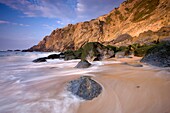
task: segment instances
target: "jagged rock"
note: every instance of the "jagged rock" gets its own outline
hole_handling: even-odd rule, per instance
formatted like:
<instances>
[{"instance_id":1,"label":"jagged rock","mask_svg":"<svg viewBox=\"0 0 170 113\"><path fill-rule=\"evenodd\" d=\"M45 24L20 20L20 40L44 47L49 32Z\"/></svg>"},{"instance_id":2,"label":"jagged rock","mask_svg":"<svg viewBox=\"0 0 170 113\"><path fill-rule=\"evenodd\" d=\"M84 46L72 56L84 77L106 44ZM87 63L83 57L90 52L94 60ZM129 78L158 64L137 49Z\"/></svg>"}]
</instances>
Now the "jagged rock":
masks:
<instances>
[{"instance_id":1,"label":"jagged rock","mask_svg":"<svg viewBox=\"0 0 170 113\"><path fill-rule=\"evenodd\" d=\"M46 62L47 57L44 57L40 58L33 60L34 63Z\"/></svg>"},{"instance_id":2,"label":"jagged rock","mask_svg":"<svg viewBox=\"0 0 170 113\"><path fill-rule=\"evenodd\" d=\"M99 84L95 81L90 78L91 77L84 76L82 77L78 78L80 79L70 81L68 85L68 91L72 92L74 95L78 96L83 99L87 100L91 100L96 97L102 92L102 88L100 84Z\"/></svg>"},{"instance_id":3,"label":"jagged rock","mask_svg":"<svg viewBox=\"0 0 170 113\"><path fill-rule=\"evenodd\" d=\"M27 50L28 51L64 51L69 49L72 50L76 50L81 47L85 44L89 42L98 42L102 43L109 42L118 38L118 43L122 43L119 41L123 41L127 42L122 44L131 44L135 42L144 43L156 40L159 38L161 39L167 37L168 33L163 33L167 28L163 30L161 30L160 33L154 33L164 26L170 25L169 16L169 1L167 0L153 0L151 3L150 0L128 0L124 2L117 8L116 8L109 13L105 15L99 17L90 21L82 22L75 24L76 25L70 24L63 28L57 29L52 32L49 36L44 37L44 38L39 44L34 46ZM121 38L120 37L124 36L133 37L132 40L128 40L132 38L129 38L125 37ZM142 33L146 32L142 35L138 35ZM124 34L128 34L129 35L124 35ZM151 30L152 32L148 31Z\"/></svg>"},{"instance_id":4,"label":"jagged rock","mask_svg":"<svg viewBox=\"0 0 170 113\"><path fill-rule=\"evenodd\" d=\"M52 54L47 57L49 59L61 59L65 57L64 53L59 53L61 54Z\"/></svg>"},{"instance_id":5,"label":"jagged rock","mask_svg":"<svg viewBox=\"0 0 170 113\"><path fill-rule=\"evenodd\" d=\"M91 63L87 62L89 61L84 60L82 61L80 61L76 66L76 68L87 68L91 66Z\"/></svg>"},{"instance_id":6,"label":"jagged rock","mask_svg":"<svg viewBox=\"0 0 170 113\"><path fill-rule=\"evenodd\" d=\"M101 60L113 57L114 55L114 50L111 50L113 49L107 47L103 45L98 42L91 42L86 44L83 46L83 48L81 58L82 60L93 61L97 59L97 60Z\"/></svg>"},{"instance_id":7,"label":"jagged rock","mask_svg":"<svg viewBox=\"0 0 170 113\"><path fill-rule=\"evenodd\" d=\"M147 63L155 66L162 67L170 67L170 43L168 40L167 42L163 42L149 49L146 54L142 59L141 62Z\"/></svg>"},{"instance_id":8,"label":"jagged rock","mask_svg":"<svg viewBox=\"0 0 170 113\"><path fill-rule=\"evenodd\" d=\"M53 54L51 55L50 55L46 58L51 59L56 59L60 58L60 54Z\"/></svg>"}]
</instances>

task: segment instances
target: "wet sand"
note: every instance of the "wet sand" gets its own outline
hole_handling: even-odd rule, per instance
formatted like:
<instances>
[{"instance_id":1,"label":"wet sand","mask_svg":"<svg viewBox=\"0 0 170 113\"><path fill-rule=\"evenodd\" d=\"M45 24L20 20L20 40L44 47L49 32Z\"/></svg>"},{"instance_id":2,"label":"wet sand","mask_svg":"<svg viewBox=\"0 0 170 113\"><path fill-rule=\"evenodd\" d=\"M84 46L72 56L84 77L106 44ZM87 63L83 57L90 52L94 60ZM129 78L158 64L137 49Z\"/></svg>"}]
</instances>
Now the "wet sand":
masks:
<instances>
[{"instance_id":1,"label":"wet sand","mask_svg":"<svg viewBox=\"0 0 170 113\"><path fill-rule=\"evenodd\" d=\"M137 57L131 58L115 59L115 58L105 61L93 62L91 67L86 69L78 69L74 68L79 61L80 60L64 61L49 61L45 63L36 64L29 62L33 60L23 62L26 58L21 56L12 58L12 62L10 57L6 57L0 60L1 64L0 72L1 70L0 79L0 91L1 89L0 98L0 113L170 113L170 69L164 69L153 67L148 65L144 65L143 67L137 66L142 64L138 61L142 58ZM66 90L68 81L73 80L81 76L92 76L92 80L93 79L102 85L103 89L101 94L96 98L90 101L86 101L79 98L73 95ZM23 61L19 62L18 61L23 58ZM4 61L9 61L7 62L3 64Z\"/></svg>"},{"instance_id":2,"label":"wet sand","mask_svg":"<svg viewBox=\"0 0 170 113\"><path fill-rule=\"evenodd\" d=\"M170 73L166 70L161 69L144 65L144 67L135 67L127 65L121 64L109 64L103 66L104 70L100 72L91 73L95 75L96 76L92 78L97 81L103 86L103 90L101 95L91 101L86 101L80 104L80 106L78 110L78 113L170 113ZM118 59L119 61L124 62L134 63L137 62L139 63L140 58L135 58L131 59L127 58L123 59ZM113 59L111 60L115 60L117 59Z\"/></svg>"}]
</instances>

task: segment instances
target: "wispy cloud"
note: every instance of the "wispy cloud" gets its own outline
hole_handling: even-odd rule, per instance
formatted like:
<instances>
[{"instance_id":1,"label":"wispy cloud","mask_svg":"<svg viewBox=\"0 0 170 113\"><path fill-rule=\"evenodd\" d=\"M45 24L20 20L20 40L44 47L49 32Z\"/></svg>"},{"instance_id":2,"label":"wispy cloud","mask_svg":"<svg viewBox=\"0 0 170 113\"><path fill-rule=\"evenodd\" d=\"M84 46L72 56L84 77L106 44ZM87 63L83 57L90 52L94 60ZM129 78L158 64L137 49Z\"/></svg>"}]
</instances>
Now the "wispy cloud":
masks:
<instances>
[{"instance_id":1,"label":"wispy cloud","mask_svg":"<svg viewBox=\"0 0 170 113\"><path fill-rule=\"evenodd\" d=\"M11 22L8 21L0 20L0 24L9 24Z\"/></svg>"},{"instance_id":2,"label":"wispy cloud","mask_svg":"<svg viewBox=\"0 0 170 113\"><path fill-rule=\"evenodd\" d=\"M47 29L54 30L55 28L55 26L53 25L43 24L42 26Z\"/></svg>"},{"instance_id":3,"label":"wispy cloud","mask_svg":"<svg viewBox=\"0 0 170 113\"><path fill-rule=\"evenodd\" d=\"M57 21L57 24L63 25L64 23L61 21Z\"/></svg>"},{"instance_id":4,"label":"wispy cloud","mask_svg":"<svg viewBox=\"0 0 170 113\"><path fill-rule=\"evenodd\" d=\"M8 24L20 26L24 26L27 27L31 25L19 23L9 22L11 21L0 20L0 24Z\"/></svg>"},{"instance_id":5,"label":"wispy cloud","mask_svg":"<svg viewBox=\"0 0 170 113\"><path fill-rule=\"evenodd\" d=\"M98 17L99 16L107 13L113 9L113 8L125 0L0 0L0 3L4 4L16 10L18 10L22 12L26 17L39 17L52 18L56 18L62 20L63 22L58 24L63 24L87 20Z\"/></svg>"},{"instance_id":6,"label":"wispy cloud","mask_svg":"<svg viewBox=\"0 0 170 113\"><path fill-rule=\"evenodd\" d=\"M74 14L74 6L71 5L76 5L72 2L76 0L65 0L67 1L59 0L28 0L0 0L0 3L2 3L14 9L22 11L25 16L30 17L40 17L57 18L69 18L74 17L73 12Z\"/></svg>"},{"instance_id":7,"label":"wispy cloud","mask_svg":"<svg viewBox=\"0 0 170 113\"><path fill-rule=\"evenodd\" d=\"M118 5L124 1L125 0L78 0L76 11L78 17L76 18L85 19L90 19L98 17L111 11L113 8L118 7Z\"/></svg>"}]
</instances>

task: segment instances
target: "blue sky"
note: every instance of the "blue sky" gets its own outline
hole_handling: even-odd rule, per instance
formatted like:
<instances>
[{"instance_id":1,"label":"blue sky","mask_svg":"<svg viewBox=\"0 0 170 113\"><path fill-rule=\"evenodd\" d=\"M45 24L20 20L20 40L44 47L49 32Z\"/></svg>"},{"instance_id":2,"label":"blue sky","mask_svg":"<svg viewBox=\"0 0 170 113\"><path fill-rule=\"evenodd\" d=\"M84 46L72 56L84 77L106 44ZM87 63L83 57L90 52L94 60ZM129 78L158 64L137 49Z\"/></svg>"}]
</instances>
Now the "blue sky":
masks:
<instances>
[{"instance_id":1,"label":"blue sky","mask_svg":"<svg viewBox=\"0 0 170 113\"><path fill-rule=\"evenodd\" d=\"M0 0L0 50L15 49L26 49L36 44L41 40L42 40L44 36L49 35L54 29L63 27L70 23L74 24L78 22L89 20L110 12L113 8L118 7L120 3L121 3L125 0Z\"/></svg>"}]
</instances>

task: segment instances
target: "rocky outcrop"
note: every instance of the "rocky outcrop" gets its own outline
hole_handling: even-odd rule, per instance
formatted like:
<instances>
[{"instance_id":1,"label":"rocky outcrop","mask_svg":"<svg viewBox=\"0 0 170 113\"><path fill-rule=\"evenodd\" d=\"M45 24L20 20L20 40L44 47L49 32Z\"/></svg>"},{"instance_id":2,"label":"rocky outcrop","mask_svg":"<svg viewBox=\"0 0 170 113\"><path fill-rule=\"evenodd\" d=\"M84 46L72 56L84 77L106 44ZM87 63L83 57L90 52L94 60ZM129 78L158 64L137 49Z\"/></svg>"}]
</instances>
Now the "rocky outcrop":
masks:
<instances>
[{"instance_id":1,"label":"rocky outcrop","mask_svg":"<svg viewBox=\"0 0 170 113\"><path fill-rule=\"evenodd\" d=\"M158 30L162 27L165 26L170 25L170 17L169 13L170 9L170 1L168 0L152 0L154 1L146 0L127 0L120 5L119 8L116 8L109 13L105 15L99 17L90 21L82 22L78 23L74 25L70 24L67 26L63 28L54 30L50 35L45 37L39 44L34 46L27 50L25 51L64 51L69 49L72 50L76 50L78 49L88 42L99 42L103 44L107 44L107 43L119 45L124 45L131 44L136 41L136 42L140 42L142 43L147 41L148 42L155 40L159 38L164 38L166 34L154 34L154 32ZM139 34L143 33L144 31L145 36Z\"/></svg>"},{"instance_id":2,"label":"rocky outcrop","mask_svg":"<svg viewBox=\"0 0 170 113\"><path fill-rule=\"evenodd\" d=\"M35 63L46 62L47 57L41 57L43 58L38 58L32 61Z\"/></svg>"},{"instance_id":3,"label":"rocky outcrop","mask_svg":"<svg viewBox=\"0 0 170 113\"><path fill-rule=\"evenodd\" d=\"M46 61L46 59L61 59L68 60L77 59L81 59L83 62L80 63L86 62L84 61L99 61L105 59L107 59L113 57L116 50L116 47L112 46L105 46L97 42L92 42L85 44L82 48L78 48L80 49L73 51L75 50L68 50L62 53L62 52L59 54L52 54L46 57L40 58L37 59L32 62L38 62L42 60Z\"/></svg>"},{"instance_id":4,"label":"rocky outcrop","mask_svg":"<svg viewBox=\"0 0 170 113\"><path fill-rule=\"evenodd\" d=\"M80 61L76 66L76 68L87 68L91 66L91 65L88 61L84 60L82 61Z\"/></svg>"},{"instance_id":5,"label":"rocky outcrop","mask_svg":"<svg viewBox=\"0 0 170 113\"><path fill-rule=\"evenodd\" d=\"M82 47L82 52L81 59L83 60L92 61L96 60L94 61L99 60L99 61L101 60L110 58L114 56L114 51L111 47L107 46L105 46L97 42L90 42L86 44Z\"/></svg>"},{"instance_id":6,"label":"rocky outcrop","mask_svg":"<svg viewBox=\"0 0 170 113\"><path fill-rule=\"evenodd\" d=\"M81 77L79 79L70 81L68 85L68 91L72 92L73 94L83 99L87 100L91 100L96 97L101 93L102 89L101 85L97 83L97 82L93 80L89 77L85 76Z\"/></svg>"},{"instance_id":7,"label":"rocky outcrop","mask_svg":"<svg viewBox=\"0 0 170 113\"><path fill-rule=\"evenodd\" d=\"M141 62L147 63L155 66L162 67L170 67L170 43L168 40L167 42L163 42L149 49L145 56L142 58Z\"/></svg>"}]
</instances>

